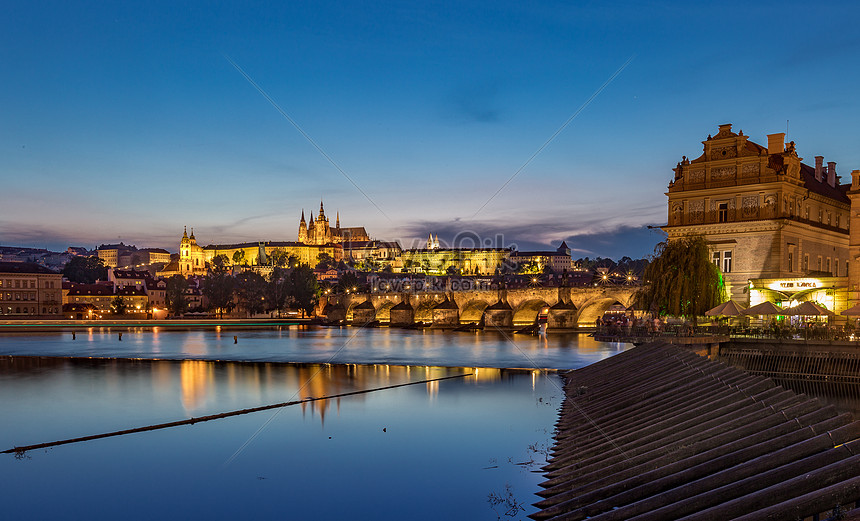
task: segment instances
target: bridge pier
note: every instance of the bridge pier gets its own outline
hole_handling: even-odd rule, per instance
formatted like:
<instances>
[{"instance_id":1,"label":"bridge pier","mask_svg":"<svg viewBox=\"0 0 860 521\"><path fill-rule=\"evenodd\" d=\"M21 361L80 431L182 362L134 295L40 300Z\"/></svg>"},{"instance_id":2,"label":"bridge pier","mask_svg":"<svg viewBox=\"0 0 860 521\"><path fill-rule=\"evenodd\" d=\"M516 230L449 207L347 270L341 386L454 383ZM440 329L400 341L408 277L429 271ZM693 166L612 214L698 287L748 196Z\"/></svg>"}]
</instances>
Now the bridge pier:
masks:
<instances>
[{"instance_id":1,"label":"bridge pier","mask_svg":"<svg viewBox=\"0 0 860 521\"><path fill-rule=\"evenodd\" d=\"M407 299L404 300L392 307L390 311L390 320L389 322L391 326L408 326L414 324L414 310Z\"/></svg>"},{"instance_id":2,"label":"bridge pier","mask_svg":"<svg viewBox=\"0 0 860 521\"><path fill-rule=\"evenodd\" d=\"M376 309L370 300L367 300L353 308L353 319L352 323L355 325L363 325L376 320Z\"/></svg>"},{"instance_id":3,"label":"bridge pier","mask_svg":"<svg viewBox=\"0 0 860 521\"><path fill-rule=\"evenodd\" d=\"M432 323L433 327L446 328L451 328L459 326L459 309L455 302L447 299L447 296L444 301L434 306L432 316Z\"/></svg>"},{"instance_id":4,"label":"bridge pier","mask_svg":"<svg viewBox=\"0 0 860 521\"><path fill-rule=\"evenodd\" d=\"M551 307L548 314L547 327L548 330L564 329L572 329L577 327L577 308L571 303L567 303L560 301Z\"/></svg>"},{"instance_id":5,"label":"bridge pier","mask_svg":"<svg viewBox=\"0 0 860 521\"><path fill-rule=\"evenodd\" d=\"M499 301L485 309L483 315L485 327L492 327L504 329L513 329L513 309L506 301L500 300Z\"/></svg>"}]
</instances>

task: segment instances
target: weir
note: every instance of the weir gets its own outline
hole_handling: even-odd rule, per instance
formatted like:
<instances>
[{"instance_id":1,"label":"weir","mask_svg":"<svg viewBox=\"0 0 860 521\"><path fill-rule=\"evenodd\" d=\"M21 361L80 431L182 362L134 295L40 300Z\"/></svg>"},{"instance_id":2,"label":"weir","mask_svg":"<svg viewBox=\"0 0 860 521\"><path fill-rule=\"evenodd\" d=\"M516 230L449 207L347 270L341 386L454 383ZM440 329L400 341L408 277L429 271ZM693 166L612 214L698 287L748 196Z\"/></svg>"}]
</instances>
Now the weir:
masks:
<instances>
[{"instance_id":1,"label":"weir","mask_svg":"<svg viewBox=\"0 0 860 521\"><path fill-rule=\"evenodd\" d=\"M662 342L643 345L565 375L565 399L547 472L535 519L593 519L597 520L648 519L801 519L855 507L860 497L860 422L831 406L781 387L772 380L695 354L686 348Z\"/></svg>"}]
</instances>

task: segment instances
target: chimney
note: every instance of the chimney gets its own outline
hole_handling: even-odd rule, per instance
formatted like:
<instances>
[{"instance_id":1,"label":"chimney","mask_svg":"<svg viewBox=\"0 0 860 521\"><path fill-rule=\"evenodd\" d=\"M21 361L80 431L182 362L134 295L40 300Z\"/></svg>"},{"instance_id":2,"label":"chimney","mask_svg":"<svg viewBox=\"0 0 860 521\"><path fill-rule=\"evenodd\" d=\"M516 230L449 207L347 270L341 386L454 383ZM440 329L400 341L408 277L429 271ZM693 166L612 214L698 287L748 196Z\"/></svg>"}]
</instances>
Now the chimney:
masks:
<instances>
[{"instance_id":1,"label":"chimney","mask_svg":"<svg viewBox=\"0 0 860 521\"><path fill-rule=\"evenodd\" d=\"M828 162L827 175L827 182L831 187L835 187L836 179L836 162Z\"/></svg>"},{"instance_id":2,"label":"chimney","mask_svg":"<svg viewBox=\"0 0 860 521\"><path fill-rule=\"evenodd\" d=\"M772 155L775 154L781 154L785 151L785 147L784 142L785 133L767 134L768 140L768 154Z\"/></svg>"},{"instance_id":3,"label":"chimney","mask_svg":"<svg viewBox=\"0 0 860 521\"><path fill-rule=\"evenodd\" d=\"M851 191L860 189L860 170L854 170L851 172L852 180Z\"/></svg>"},{"instance_id":4,"label":"chimney","mask_svg":"<svg viewBox=\"0 0 860 521\"><path fill-rule=\"evenodd\" d=\"M823 156L815 156L815 179L818 181L822 181L823 177Z\"/></svg>"}]
</instances>

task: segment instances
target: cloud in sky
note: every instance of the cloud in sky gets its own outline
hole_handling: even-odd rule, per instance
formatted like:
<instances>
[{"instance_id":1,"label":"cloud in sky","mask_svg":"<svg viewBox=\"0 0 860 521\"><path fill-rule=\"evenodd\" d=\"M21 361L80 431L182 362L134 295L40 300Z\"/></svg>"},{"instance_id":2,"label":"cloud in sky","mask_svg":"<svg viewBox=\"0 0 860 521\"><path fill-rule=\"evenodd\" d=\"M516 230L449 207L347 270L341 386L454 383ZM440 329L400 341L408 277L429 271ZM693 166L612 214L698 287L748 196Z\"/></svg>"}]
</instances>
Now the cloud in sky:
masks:
<instances>
[{"instance_id":1,"label":"cloud in sky","mask_svg":"<svg viewBox=\"0 0 860 521\"><path fill-rule=\"evenodd\" d=\"M575 227L562 223L530 221L507 226L486 222L467 222L459 220L445 221L414 221L402 227L405 237L399 239L403 248L423 248L429 234L438 235L441 245L451 247L515 247L521 251L556 249L563 240L572 249L573 258L590 257L608 257L616 260L624 256L639 258L652 254L656 244L665 239L665 234L658 228L641 225L588 223Z\"/></svg>"}]
</instances>

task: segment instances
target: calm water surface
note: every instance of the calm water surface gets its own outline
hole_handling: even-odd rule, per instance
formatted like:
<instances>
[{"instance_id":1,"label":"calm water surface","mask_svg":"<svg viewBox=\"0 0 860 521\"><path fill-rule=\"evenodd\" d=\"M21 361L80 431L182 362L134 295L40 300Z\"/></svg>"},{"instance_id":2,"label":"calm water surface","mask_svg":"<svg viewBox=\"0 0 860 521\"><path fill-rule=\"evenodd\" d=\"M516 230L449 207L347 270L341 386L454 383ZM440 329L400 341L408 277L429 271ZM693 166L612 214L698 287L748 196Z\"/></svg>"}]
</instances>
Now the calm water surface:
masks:
<instances>
[{"instance_id":1,"label":"calm water surface","mask_svg":"<svg viewBox=\"0 0 860 521\"><path fill-rule=\"evenodd\" d=\"M329 396L350 391L468 373L473 376L315 402L204 423L31 451L22 456L0 455L4 519L128 519L178 518L239 519L526 519L542 478L537 471L544 462L561 399L559 378L550 371L501 369L497 367L578 367L606 357L625 347L591 342L579 347L579 337L514 337L421 331L323 329L163 332L125 331L121 343L115 330L61 334L0 336L0 355L0 369L0 449L129 428L309 397ZM505 516L502 505L492 509L487 495L504 495L507 488L522 509L517 516ZM137 360L51 358L70 355L141 358ZM267 360L260 363L215 360Z\"/></svg>"},{"instance_id":2,"label":"calm water surface","mask_svg":"<svg viewBox=\"0 0 860 521\"><path fill-rule=\"evenodd\" d=\"M565 369L585 366L627 348L629 344L596 342L586 334L561 334L544 337L486 332L459 332L432 330L419 331L382 328L308 328L295 326L290 328L223 330L215 328L189 331L171 331L137 328L89 328L76 332L74 340L71 333L11 334L0 335L0 355L117 357L320 363L367 363L469 367L544 368Z\"/></svg>"}]
</instances>

